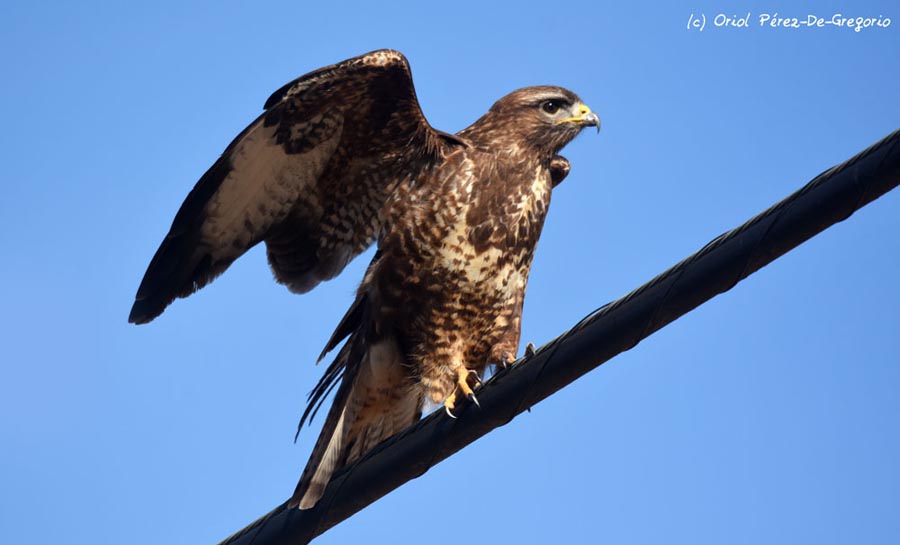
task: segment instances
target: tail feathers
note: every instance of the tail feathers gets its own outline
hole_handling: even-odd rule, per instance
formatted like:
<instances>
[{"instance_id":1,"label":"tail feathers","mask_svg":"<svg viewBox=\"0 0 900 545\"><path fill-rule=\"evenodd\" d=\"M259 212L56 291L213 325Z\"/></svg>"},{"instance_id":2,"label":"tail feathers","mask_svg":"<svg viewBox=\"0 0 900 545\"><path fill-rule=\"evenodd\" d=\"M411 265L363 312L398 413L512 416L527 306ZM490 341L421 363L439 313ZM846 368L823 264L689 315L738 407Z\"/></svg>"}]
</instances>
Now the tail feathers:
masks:
<instances>
[{"instance_id":1,"label":"tail feathers","mask_svg":"<svg viewBox=\"0 0 900 545\"><path fill-rule=\"evenodd\" d=\"M313 466L317 456L315 452L307 466L290 502L289 507L298 507L302 509L312 508L322 496L327 485L336 469L343 465L342 459L345 451L344 444L347 438L345 430L345 423L347 419L347 411L346 406L339 416L333 431L327 437L324 431L319 440L327 439L327 443L318 458L317 463ZM320 445L317 443L315 451L319 450Z\"/></svg>"},{"instance_id":2,"label":"tail feathers","mask_svg":"<svg viewBox=\"0 0 900 545\"><path fill-rule=\"evenodd\" d=\"M421 397L411 384L405 364L396 342L391 339L384 339L367 348L358 366L347 366L335 399L308 463L289 503L289 507L311 508L318 502L333 474L340 469L355 462L373 447L418 420L421 415ZM357 367L358 372L347 373L353 367Z\"/></svg>"}]
</instances>

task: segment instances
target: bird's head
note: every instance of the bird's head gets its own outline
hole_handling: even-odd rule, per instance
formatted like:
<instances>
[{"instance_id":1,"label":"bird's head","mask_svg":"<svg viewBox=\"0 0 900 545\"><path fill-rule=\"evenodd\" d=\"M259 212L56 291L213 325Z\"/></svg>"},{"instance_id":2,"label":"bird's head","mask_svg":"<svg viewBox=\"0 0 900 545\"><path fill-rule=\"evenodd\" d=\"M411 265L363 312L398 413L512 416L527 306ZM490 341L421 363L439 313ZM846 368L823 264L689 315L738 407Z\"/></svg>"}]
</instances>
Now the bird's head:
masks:
<instances>
[{"instance_id":1,"label":"bird's head","mask_svg":"<svg viewBox=\"0 0 900 545\"><path fill-rule=\"evenodd\" d=\"M464 132L480 132L490 133L491 138L506 140L519 146L524 145L555 154L579 134L582 129L589 126L600 128L600 118L586 106L576 94L564 88L552 86L536 86L519 89L505 96L496 102L485 116Z\"/></svg>"}]
</instances>

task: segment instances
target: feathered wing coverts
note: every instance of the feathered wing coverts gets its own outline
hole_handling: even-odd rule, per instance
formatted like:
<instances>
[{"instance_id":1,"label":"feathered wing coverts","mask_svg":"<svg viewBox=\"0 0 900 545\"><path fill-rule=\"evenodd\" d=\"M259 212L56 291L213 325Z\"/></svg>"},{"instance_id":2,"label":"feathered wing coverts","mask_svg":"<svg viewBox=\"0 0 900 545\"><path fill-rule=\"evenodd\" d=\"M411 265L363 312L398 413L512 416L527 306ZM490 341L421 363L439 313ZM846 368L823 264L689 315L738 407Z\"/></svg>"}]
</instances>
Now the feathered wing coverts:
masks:
<instances>
[{"instance_id":1,"label":"feathered wing coverts","mask_svg":"<svg viewBox=\"0 0 900 545\"><path fill-rule=\"evenodd\" d=\"M380 50L311 72L282 87L267 100L264 113L240 134L198 182L180 208L169 231L149 265L137 293L128 321L143 324L159 316L175 298L188 296L221 274L235 259L259 242L265 242L269 261L277 280L296 292L305 292L338 274L349 261L373 243L381 226L380 210L398 182L432 162L442 141L454 138L431 128L419 108L406 59L398 51Z\"/></svg>"}]
</instances>

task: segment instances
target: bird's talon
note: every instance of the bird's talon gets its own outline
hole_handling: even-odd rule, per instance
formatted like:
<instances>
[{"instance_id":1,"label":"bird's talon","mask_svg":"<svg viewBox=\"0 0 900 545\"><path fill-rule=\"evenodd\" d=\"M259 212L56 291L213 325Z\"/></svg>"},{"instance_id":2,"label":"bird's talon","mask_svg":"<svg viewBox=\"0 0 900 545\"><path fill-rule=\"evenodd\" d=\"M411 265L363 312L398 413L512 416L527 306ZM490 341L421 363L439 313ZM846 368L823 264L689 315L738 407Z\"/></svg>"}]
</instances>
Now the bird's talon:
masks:
<instances>
[{"instance_id":1,"label":"bird's talon","mask_svg":"<svg viewBox=\"0 0 900 545\"><path fill-rule=\"evenodd\" d=\"M480 408L480 404L474 394L473 388L469 384L469 376L474 377L474 383L481 386L482 382L476 371L460 366L456 371L457 378L456 383L456 387L452 393L445 399L443 404L447 415L454 419L457 418L451 411L456 408L456 404L461 392L467 399Z\"/></svg>"},{"instance_id":2,"label":"bird's talon","mask_svg":"<svg viewBox=\"0 0 900 545\"><path fill-rule=\"evenodd\" d=\"M525 357L530 357L534 356L536 352L536 348L534 344L532 342L528 342L526 345L525 350Z\"/></svg>"}]
</instances>

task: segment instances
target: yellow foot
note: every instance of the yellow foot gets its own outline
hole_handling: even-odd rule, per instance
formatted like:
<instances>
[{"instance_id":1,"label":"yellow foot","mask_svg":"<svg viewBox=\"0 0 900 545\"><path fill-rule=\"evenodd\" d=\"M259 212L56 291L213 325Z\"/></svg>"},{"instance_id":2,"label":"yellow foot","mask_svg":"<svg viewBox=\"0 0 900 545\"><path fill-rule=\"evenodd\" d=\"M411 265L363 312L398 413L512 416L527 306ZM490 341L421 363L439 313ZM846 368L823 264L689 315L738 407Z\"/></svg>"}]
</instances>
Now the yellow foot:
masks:
<instances>
[{"instance_id":1,"label":"yellow foot","mask_svg":"<svg viewBox=\"0 0 900 545\"><path fill-rule=\"evenodd\" d=\"M471 376L475 387L483 383L474 370L467 369L461 365L456 371L457 377L456 386L452 394L444 400L443 404L445 408L445 412L452 418L456 418L452 411L456 406L461 392L463 396L480 408L480 405L469 382Z\"/></svg>"}]
</instances>

